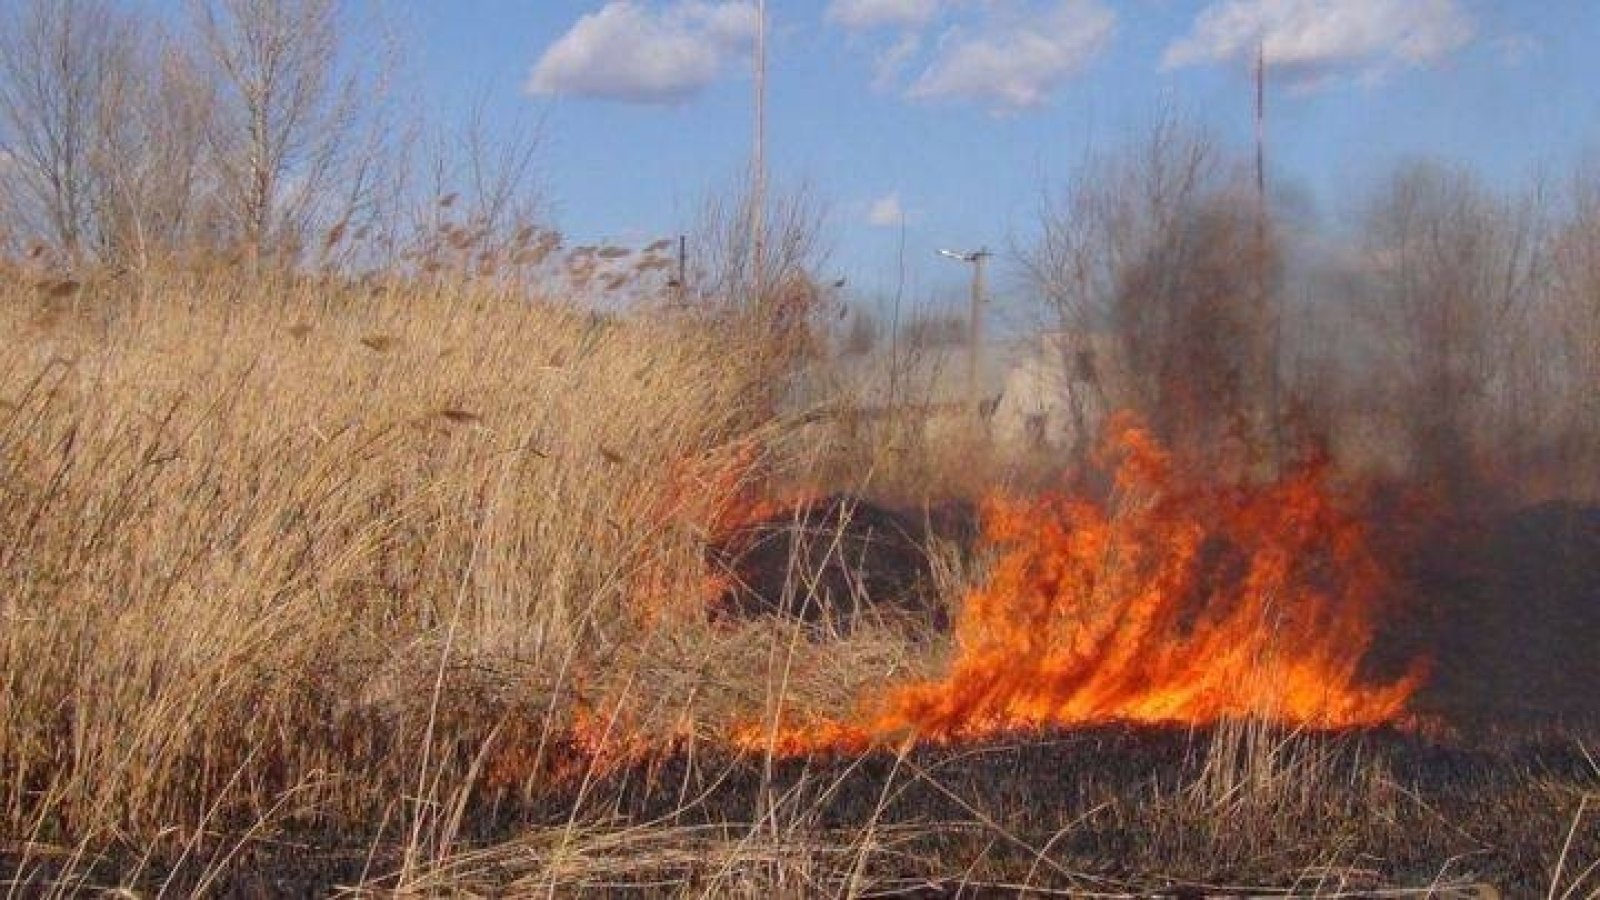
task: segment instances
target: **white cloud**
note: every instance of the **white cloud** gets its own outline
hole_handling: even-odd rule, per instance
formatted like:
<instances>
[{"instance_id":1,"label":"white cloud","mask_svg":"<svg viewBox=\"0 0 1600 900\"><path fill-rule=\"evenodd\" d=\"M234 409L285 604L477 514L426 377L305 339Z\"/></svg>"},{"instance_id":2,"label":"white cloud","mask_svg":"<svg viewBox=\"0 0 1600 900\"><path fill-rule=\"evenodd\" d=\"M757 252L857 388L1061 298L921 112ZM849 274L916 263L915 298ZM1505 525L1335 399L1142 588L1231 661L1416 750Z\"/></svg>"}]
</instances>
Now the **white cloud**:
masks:
<instances>
[{"instance_id":1,"label":"white cloud","mask_svg":"<svg viewBox=\"0 0 1600 900\"><path fill-rule=\"evenodd\" d=\"M999 8L988 21L976 26L954 26L941 37L934 59L909 88L908 95L916 99L977 101L1001 111L1041 106L1059 86L1093 59L1105 47L1116 25L1116 15L1100 0L1059 0L1043 11Z\"/></svg>"},{"instance_id":2,"label":"white cloud","mask_svg":"<svg viewBox=\"0 0 1600 900\"><path fill-rule=\"evenodd\" d=\"M640 103L669 103L683 101L713 82L730 58L740 56L753 38L756 24L754 7L749 0L677 0L660 9L632 0L612 0L596 12L583 16L572 28L550 46L535 65L525 87L531 93L543 95L563 94Z\"/></svg>"},{"instance_id":3,"label":"white cloud","mask_svg":"<svg viewBox=\"0 0 1600 900\"><path fill-rule=\"evenodd\" d=\"M851 30L863 30L882 27L918 28L929 24L939 12L940 0L831 0L826 10L825 17L829 21Z\"/></svg>"},{"instance_id":4,"label":"white cloud","mask_svg":"<svg viewBox=\"0 0 1600 900\"><path fill-rule=\"evenodd\" d=\"M884 92L894 90L905 68L920 50L922 45L921 38L915 33L909 32L902 35L892 44L879 53L875 62L874 90Z\"/></svg>"},{"instance_id":5,"label":"white cloud","mask_svg":"<svg viewBox=\"0 0 1600 900\"><path fill-rule=\"evenodd\" d=\"M1189 34L1171 44L1163 54L1164 69L1204 63L1246 61L1254 58L1259 44L1269 64L1288 71L1300 84L1316 83L1343 69L1354 69L1363 80L1376 77L1396 65L1424 65L1439 60L1465 45L1474 36L1475 26L1457 0L1217 0L1201 12Z\"/></svg>"},{"instance_id":6,"label":"white cloud","mask_svg":"<svg viewBox=\"0 0 1600 900\"><path fill-rule=\"evenodd\" d=\"M874 201L869 209L867 219L869 224L876 227L899 227L905 224L907 218L898 192L892 192Z\"/></svg>"}]
</instances>

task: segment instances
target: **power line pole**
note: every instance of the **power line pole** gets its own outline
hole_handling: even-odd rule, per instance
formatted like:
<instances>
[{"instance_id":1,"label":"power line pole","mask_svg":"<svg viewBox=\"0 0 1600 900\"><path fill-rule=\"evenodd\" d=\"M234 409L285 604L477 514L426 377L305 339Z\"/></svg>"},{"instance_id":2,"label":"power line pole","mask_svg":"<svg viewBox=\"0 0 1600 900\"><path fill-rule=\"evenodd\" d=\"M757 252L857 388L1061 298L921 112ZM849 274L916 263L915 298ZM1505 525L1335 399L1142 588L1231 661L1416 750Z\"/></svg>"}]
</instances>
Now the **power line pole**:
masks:
<instances>
[{"instance_id":1,"label":"power line pole","mask_svg":"<svg viewBox=\"0 0 1600 900\"><path fill-rule=\"evenodd\" d=\"M766 118L766 0L757 0L756 9L757 21L753 56L754 74L754 129L749 207L751 232L750 237L753 272L752 281L756 304L764 303L766 290L765 253L765 217L766 185L765 136Z\"/></svg>"},{"instance_id":2,"label":"power line pole","mask_svg":"<svg viewBox=\"0 0 1600 900\"><path fill-rule=\"evenodd\" d=\"M947 250L939 250L940 255L973 265L967 338L968 351L967 392L967 408L975 416L981 416L980 374L982 330L982 309L986 302L986 263L993 254L984 247L976 251L964 253Z\"/></svg>"},{"instance_id":3,"label":"power line pole","mask_svg":"<svg viewBox=\"0 0 1600 900\"><path fill-rule=\"evenodd\" d=\"M986 263L991 254L985 247L971 255L974 268L969 317L968 403L975 415L981 415L980 396L980 367L982 348L982 310L986 300Z\"/></svg>"}]
</instances>

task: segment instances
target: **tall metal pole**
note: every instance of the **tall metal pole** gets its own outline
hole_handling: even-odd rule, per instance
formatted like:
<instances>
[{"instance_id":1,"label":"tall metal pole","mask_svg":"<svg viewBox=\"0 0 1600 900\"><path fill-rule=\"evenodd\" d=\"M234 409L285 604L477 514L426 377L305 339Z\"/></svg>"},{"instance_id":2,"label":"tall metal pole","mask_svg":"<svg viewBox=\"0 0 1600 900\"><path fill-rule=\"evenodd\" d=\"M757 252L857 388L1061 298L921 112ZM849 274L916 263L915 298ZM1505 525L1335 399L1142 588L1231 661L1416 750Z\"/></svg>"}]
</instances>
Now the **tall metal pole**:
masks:
<instances>
[{"instance_id":1,"label":"tall metal pole","mask_svg":"<svg viewBox=\"0 0 1600 900\"><path fill-rule=\"evenodd\" d=\"M765 221L766 182L765 144L766 94L766 0L757 0L756 8L757 22L753 57L754 71L754 129L749 207L750 217L749 224L753 272L752 281L756 304L765 303L766 284Z\"/></svg>"},{"instance_id":2,"label":"tall metal pole","mask_svg":"<svg viewBox=\"0 0 1600 900\"><path fill-rule=\"evenodd\" d=\"M986 263L991 253L984 247L970 255L968 259L973 265L973 269L968 334L968 409L975 415L981 415L979 378L980 372L982 332L982 309L985 302L986 284Z\"/></svg>"},{"instance_id":3,"label":"tall metal pole","mask_svg":"<svg viewBox=\"0 0 1600 900\"><path fill-rule=\"evenodd\" d=\"M986 263L991 254L986 247L973 252L960 252L944 249L938 251L940 256L973 265L967 335L968 358L967 373L967 409L975 416L981 415L979 382L982 334L982 310L986 300Z\"/></svg>"}]
</instances>

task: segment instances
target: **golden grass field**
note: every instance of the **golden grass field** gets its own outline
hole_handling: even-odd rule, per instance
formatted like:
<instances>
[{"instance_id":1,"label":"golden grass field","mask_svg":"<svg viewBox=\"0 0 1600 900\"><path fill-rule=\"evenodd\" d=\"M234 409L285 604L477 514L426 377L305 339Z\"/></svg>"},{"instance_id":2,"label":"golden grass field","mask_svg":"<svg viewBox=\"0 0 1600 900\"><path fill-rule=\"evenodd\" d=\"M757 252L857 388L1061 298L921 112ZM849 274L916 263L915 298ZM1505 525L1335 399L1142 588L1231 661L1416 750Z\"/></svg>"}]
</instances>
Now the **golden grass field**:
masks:
<instances>
[{"instance_id":1,"label":"golden grass field","mask_svg":"<svg viewBox=\"0 0 1600 900\"><path fill-rule=\"evenodd\" d=\"M801 760L730 751L727 737L753 725L837 714L880 683L940 673L953 649L947 635L870 622L824 640L781 618L717 623L704 616L708 529L752 491L868 489L896 454L819 445L812 419L773 402L771 354L737 316L656 312L602 317L479 282L350 283L219 270L60 283L12 277L0 287L0 866L8 894L173 893L563 894L585 889L685 895L954 894L983 887L1132 896L1171 883L1270 883L1324 897L1397 884L1449 890L1489 872L1569 898L1595 890L1597 771L1574 740L1555 740L1537 750L1445 752L1407 734L1308 736L1247 722L1150 737L1093 729L1052 742L1000 739L967 749L889 748L857 758ZM983 561L933 546L942 602L956 604ZM870 461L842 475L839 458Z\"/></svg>"},{"instance_id":2,"label":"golden grass field","mask_svg":"<svg viewBox=\"0 0 1600 900\"><path fill-rule=\"evenodd\" d=\"M4 832L32 845L75 849L162 839L241 821L261 830L300 818L388 823L419 852L444 852L459 815L513 734L525 753L571 726L574 706L589 695L634 695L633 707L691 733L730 714L757 715L767 699L770 648L715 637L702 619L644 617L636 606L643 576L663 595L698 593L701 527L739 486L724 476L755 447L779 447L784 424L762 415L756 363L736 346L738 327L687 319L613 320L455 284L372 290L219 275L87 286L62 296L13 282L0 303L0 331L10 336L0 370L0 430L4 461L0 738ZM787 690L837 696L903 661L863 637L860 652L788 675ZM502 772L500 789L533 788Z\"/></svg>"}]
</instances>

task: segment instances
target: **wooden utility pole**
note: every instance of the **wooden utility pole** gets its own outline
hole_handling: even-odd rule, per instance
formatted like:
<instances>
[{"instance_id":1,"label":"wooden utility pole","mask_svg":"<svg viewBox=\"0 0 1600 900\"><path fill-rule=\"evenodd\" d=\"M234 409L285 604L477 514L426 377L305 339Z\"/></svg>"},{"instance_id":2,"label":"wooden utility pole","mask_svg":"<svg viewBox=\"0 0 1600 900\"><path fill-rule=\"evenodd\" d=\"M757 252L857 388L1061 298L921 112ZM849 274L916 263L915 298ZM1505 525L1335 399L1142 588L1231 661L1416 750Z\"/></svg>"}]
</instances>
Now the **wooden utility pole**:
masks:
<instances>
[{"instance_id":1,"label":"wooden utility pole","mask_svg":"<svg viewBox=\"0 0 1600 900\"><path fill-rule=\"evenodd\" d=\"M765 303L766 283L765 213L766 189L765 132L766 128L766 38L767 23L765 0L757 0L756 9L757 21L753 56L754 74L754 127L749 205L751 254L753 271L751 281L756 304Z\"/></svg>"}]
</instances>

